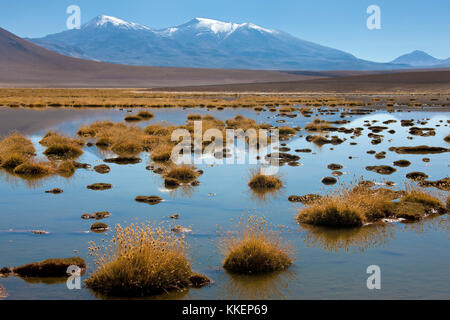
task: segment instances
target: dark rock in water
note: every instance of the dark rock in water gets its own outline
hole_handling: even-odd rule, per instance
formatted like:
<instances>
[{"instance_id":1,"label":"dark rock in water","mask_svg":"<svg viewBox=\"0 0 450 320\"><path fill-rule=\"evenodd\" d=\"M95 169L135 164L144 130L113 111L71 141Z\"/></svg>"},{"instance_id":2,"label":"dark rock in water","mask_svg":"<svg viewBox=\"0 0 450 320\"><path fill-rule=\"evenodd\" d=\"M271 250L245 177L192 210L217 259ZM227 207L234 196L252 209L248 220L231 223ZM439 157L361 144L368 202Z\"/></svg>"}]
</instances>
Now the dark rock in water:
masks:
<instances>
[{"instance_id":1,"label":"dark rock in water","mask_svg":"<svg viewBox=\"0 0 450 320\"><path fill-rule=\"evenodd\" d=\"M161 174L165 172L163 168L156 168L152 171L156 174Z\"/></svg>"},{"instance_id":2,"label":"dark rock in water","mask_svg":"<svg viewBox=\"0 0 450 320\"><path fill-rule=\"evenodd\" d=\"M422 161L426 163L429 163L431 161L430 158L423 158Z\"/></svg>"},{"instance_id":3,"label":"dark rock in water","mask_svg":"<svg viewBox=\"0 0 450 320\"><path fill-rule=\"evenodd\" d=\"M298 152L309 153L313 151L310 149L296 149L295 152Z\"/></svg>"},{"instance_id":4,"label":"dark rock in water","mask_svg":"<svg viewBox=\"0 0 450 320\"><path fill-rule=\"evenodd\" d=\"M169 189L172 188L174 188L180 186L180 182L179 184L178 180L171 178L165 178L164 183L165 187Z\"/></svg>"},{"instance_id":5,"label":"dark rock in water","mask_svg":"<svg viewBox=\"0 0 450 320\"><path fill-rule=\"evenodd\" d=\"M109 227L108 226L107 224L99 222L96 222L91 225L90 229L92 232L99 233L107 231Z\"/></svg>"},{"instance_id":6,"label":"dark rock in water","mask_svg":"<svg viewBox=\"0 0 450 320\"><path fill-rule=\"evenodd\" d=\"M110 172L110 168L109 166L105 164L100 164L102 165L98 165L94 167L94 170L98 173L102 174L106 174Z\"/></svg>"},{"instance_id":7,"label":"dark rock in water","mask_svg":"<svg viewBox=\"0 0 450 320\"><path fill-rule=\"evenodd\" d=\"M396 169L390 166L385 165L382 165L378 166L368 166L367 165L366 170L376 172L376 173L386 175L391 174L396 171Z\"/></svg>"},{"instance_id":8,"label":"dark rock in water","mask_svg":"<svg viewBox=\"0 0 450 320\"><path fill-rule=\"evenodd\" d=\"M57 194L61 194L63 191L64 190L57 188L53 188L55 189L47 190L46 189L45 193Z\"/></svg>"},{"instance_id":9,"label":"dark rock in water","mask_svg":"<svg viewBox=\"0 0 450 320\"><path fill-rule=\"evenodd\" d=\"M394 161L393 163L395 166L404 167L408 167L411 163L410 161L406 160L396 160L398 161Z\"/></svg>"},{"instance_id":10,"label":"dark rock in water","mask_svg":"<svg viewBox=\"0 0 450 320\"><path fill-rule=\"evenodd\" d=\"M81 169L87 169L91 168L91 165L86 163L81 163L74 161L73 164L76 167L74 168Z\"/></svg>"},{"instance_id":11,"label":"dark rock in water","mask_svg":"<svg viewBox=\"0 0 450 320\"><path fill-rule=\"evenodd\" d=\"M305 204L307 204L321 199L322 197L321 195L317 194L308 194L306 195L301 196L293 195L289 196L288 201L293 202L299 202Z\"/></svg>"},{"instance_id":12,"label":"dark rock in water","mask_svg":"<svg viewBox=\"0 0 450 320\"><path fill-rule=\"evenodd\" d=\"M13 268L13 272L23 277L68 277L67 271L68 267L73 265L77 266L83 270L87 269L86 268L86 264L83 258L77 257L71 257L73 258L52 259L42 260L44 261L30 263L25 265Z\"/></svg>"},{"instance_id":13,"label":"dark rock in water","mask_svg":"<svg viewBox=\"0 0 450 320\"><path fill-rule=\"evenodd\" d=\"M376 153L375 156L376 159L382 159L386 158L386 152L384 151L378 153Z\"/></svg>"},{"instance_id":14,"label":"dark rock in water","mask_svg":"<svg viewBox=\"0 0 450 320\"><path fill-rule=\"evenodd\" d=\"M142 161L140 158L136 157L115 157L117 158L112 158L104 159L104 162L109 163L113 163L121 165L136 164L141 162Z\"/></svg>"},{"instance_id":15,"label":"dark rock in water","mask_svg":"<svg viewBox=\"0 0 450 320\"><path fill-rule=\"evenodd\" d=\"M332 185L336 183L337 181L337 179L333 177L325 177L320 181L324 184L327 185Z\"/></svg>"},{"instance_id":16,"label":"dark rock in water","mask_svg":"<svg viewBox=\"0 0 450 320\"><path fill-rule=\"evenodd\" d=\"M332 163L328 165L327 168L331 170L339 170L343 168L344 167L340 164Z\"/></svg>"},{"instance_id":17,"label":"dark rock in water","mask_svg":"<svg viewBox=\"0 0 450 320\"><path fill-rule=\"evenodd\" d=\"M36 235L42 235L49 234L49 232L44 230L31 230L31 234L32 233Z\"/></svg>"},{"instance_id":18,"label":"dark rock in water","mask_svg":"<svg viewBox=\"0 0 450 320\"><path fill-rule=\"evenodd\" d=\"M336 177L338 177L344 174L340 171L333 171L331 174Z\"/></svg>"},{"instance_id":19,"label":"dark rock in water","mask_svg":"<svg viewBox=\"0 0 450 320\"><path fill-rule=\"evenodd\" d=\"M135 199L135 201L143 203L148 203L146 204L154 205L159 203L163 201L163 199L157 196L137 196Z\"/></svg>"},{"instance_id":20,"label":"dark rock in water","mask_svg":"<svg viewBox=\"0 0 450 320\"><path fill-rule=\"evenodd\" d=\"M178 219L179 218L179 214L177 213L175 213L170 216L169 217L169 218L174 219Z\"/></svg>"},{"instance_id":21,"label":"dark rock in water","mask_svg":"<svg viewBox=\"0 0 450 320\"><path fill-rule=\"evenodd\" d=\"M96 184L89 185L88 184L87 189L94 190L107 190L112 188L112 185L107 183L94 183Z\"/></svg>"},{"instance_id":22,"label":"dark rock in water","mask_svg":"<svg viewBox=\"0 0 450 320\"><path fill-rule=\"evenodd\" d=\"M206 276L201 274L195 273L194 273L190 276L189 280L193 288L201 288L211 284L211 280Z\"/></svg>"},{"instance_id":23,"label":"dark rock in water","mask_svg":"<svg viewBox=\"0 0 450 320\"><path fill-rule=\"evenodd\" d=\"M12 273L12 270L8 267L2 267L0 270L0 275L6 276Z\"/></svg>"},{"instance_id":24,"label":"dark rock in water","mask_svg":"<svg viewBox=\"0 0 450 320\"><path fill-rule=\"evenodd\" d=\"M375 183L373 181L363 180L364 181L360 181L358 184L359 186L366 187L370 188L371 187L375 186Z\"/></svg>"},{"instance_id":25,"label":"dark rock in water","mask_svg":"<svg viewBox=\"0 0 450 320\"><path fill-rule=\"evenodd\" d=\"M292 155L287 153L278 152L280 153L271 153L265 156L266 160L272 162L277 161L281 164L287 163L289 162L296 161L300 160L300 157L296 155Z\"/></svg>"},{"instance_id":26,"label":"dark rock in water","mask_svg":"<svg viewBox=\"0 0 450 320\"><path fill-rule=\"evenodd\" d=\"M411 127L409 130L409 134L413 135L426 137L429 136L435 136L436 134L435 129L433 128L427 128Z\"/></svg>"},{"instance_id":27,"label":"dark rock in water","mask_svg":"<svg viewBox=\"0 0 450 320\"><path fill-rule=\"evenodd\" d=\"M178 226L174 226L171 230L172 232L177 233L190 233L192 230L188 228L182 227L184 226L176 225Z\"/></svg>"},{"instance_id":28,"label":"dark rock in water","mask_svg":"<svg viewBox=\"0 0 450 320\"><path fill-rule=\"evenodd\" d=\"M424 180L428 178L429 176L422 172L411 172L406 174L406 178L413 180Z\"/></svg>"},{"instance_id":29,"label":"dark rock in water","mask_svg":"<svg viewBox=\"0 0 450 320\"><path fill-rule=\"evenodd\" d=\"M419 182L419 185L423 187L434 187L444 191L450 191L450 178L448 177L435 181L428 181L424 180Z\"/></svg>"},{"instance_id":30,"label":"dark rock in water","mask_svg":"<svg viewBox=\"0 0 450 320\"><path fill-rule=\"evenodd\" d=\"M399 154L434 154L441 153L450 152L450 149L445 148L441 147L432 147L424 145L420 145L422 146L402 147L393 147L389 148L389 151L391 151L395 152Z\"/></svg>"},{"instance_id":31,"label":"dark rock in water","mask_svg":"<svg viewBox=\"0 0 450 320\"><path fill-rule=\"evenodd\" d=\"M110 212L106 211L102 211L104 212L96 212L92 214L83 214L81 217L81 218L86 220L89 219L94 219L98 220L106 218L110 216L111 215Z\"/></svg>"}]
</instances>

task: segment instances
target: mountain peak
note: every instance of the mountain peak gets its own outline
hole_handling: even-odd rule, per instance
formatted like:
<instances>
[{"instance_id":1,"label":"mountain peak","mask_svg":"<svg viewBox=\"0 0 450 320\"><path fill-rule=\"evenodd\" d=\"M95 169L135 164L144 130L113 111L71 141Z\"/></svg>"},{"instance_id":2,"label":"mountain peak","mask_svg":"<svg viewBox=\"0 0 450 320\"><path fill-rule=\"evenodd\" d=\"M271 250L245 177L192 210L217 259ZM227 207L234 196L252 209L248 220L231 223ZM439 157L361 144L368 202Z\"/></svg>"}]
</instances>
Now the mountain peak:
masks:
<instances>
[{"instance_id":1,"label":"mountain peak","mask_svg":"<svg viewBox=\"0 0 450 320\"><path fill-rule=\"evenodd\" d=\"M242 23L226 22L208 18L196 17L191 20L181 25L169 28L162 30L162 33L169 35L181 30L193 30L196 32L202 32L200 33L208 32L225 37L240 29L251 29L256 30L262 33L268 33L273 34L279 32L271 29L267 29L251 23Z\"/></svg>"},{"instance_id":2,"label":"mountain peak","mask_svg":"<svg viewBox=\"0 0 450 320\"><path fill-rule=\"evenodd\" d=\"M399 64L407 64L413 66L430 66L438 64L442 61L441 60L434 57L423 51L419 50L415 50L411 52L403 55L397 58L390 63Z\"/></svg>"},{"instance_id":3,"label":"mountain peak","mask_svg":"<svg viewBox=\"0 0 450 320\"><path fill-rule=\"evenodd\" d=\"M98 15L90 21L83 26L83 28L104 28L113 27L122 29L133 30L152 30L148 27L140 24L126 21L118 18L106 15Z\"/></svg>"}]
</instances>

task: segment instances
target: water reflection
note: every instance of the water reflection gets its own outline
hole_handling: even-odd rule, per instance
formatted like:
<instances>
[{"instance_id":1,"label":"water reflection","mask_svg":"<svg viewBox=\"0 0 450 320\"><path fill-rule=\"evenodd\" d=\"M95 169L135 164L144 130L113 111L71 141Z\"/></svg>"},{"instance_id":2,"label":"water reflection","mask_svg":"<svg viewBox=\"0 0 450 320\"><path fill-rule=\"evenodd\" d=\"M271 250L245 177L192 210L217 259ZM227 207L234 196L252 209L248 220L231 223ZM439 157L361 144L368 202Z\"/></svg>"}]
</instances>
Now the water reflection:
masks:
<instances>
[{"instance_id":1,"label":"water reflection","mask_svg":"<svg viewBox=\"0 0 450 320\"><path fill-rule=\"evenodd\" d=\"M220 289L220 295L223 299L252 300L277 299L289 299L292 295L289 288L289 284L297 281L296 273L288 269L280 272L267 274L239 275L226 273L222 276L227 279L221 279L223 285Z\"/></svg>"},{"instance_id":2,"label":"water reflection","mask_svg":"<svg viewBox=\"0 0 450 320\"><path fill-rule=\"evenodd\" d=\"M395 228L393 224L373 224L362 227L346 229L337 229L306 225L302 225L301 228L307 233L303 238L307 246L312 246L336 253L343 250L347 252L352 251L358 251L362 252L370 248L375 248L383 246L393 239L395 231Z\"/></svg>"}]
</instances>

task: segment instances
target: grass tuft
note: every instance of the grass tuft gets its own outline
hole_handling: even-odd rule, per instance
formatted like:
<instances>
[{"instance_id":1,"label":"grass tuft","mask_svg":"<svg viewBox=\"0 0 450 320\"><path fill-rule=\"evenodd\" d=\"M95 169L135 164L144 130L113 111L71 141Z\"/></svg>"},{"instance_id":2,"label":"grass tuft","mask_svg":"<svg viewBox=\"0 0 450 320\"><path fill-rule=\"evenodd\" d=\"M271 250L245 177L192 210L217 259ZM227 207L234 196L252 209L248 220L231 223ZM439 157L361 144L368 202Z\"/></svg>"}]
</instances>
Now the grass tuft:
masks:
<instances>
[{"instance_id":1,"label":"grass tuft","mask_svg":"<svg viewBox=\"0 0 450 320\"><path fill-rule=\"evenodd\" d=\"M233 234L229 234L222 239L220 246L225 258L223 262L223 268L232 273L245 274L250 274L265 273L283 270L289 267L293 261L290 244L286 243L281 236L281 231L274 231L271 226L265 219L254 216L248 216L248 219L241 217L237 226L238 232Z\"/></svg>"},{"instance_id":2,"label":"grass tuft","mask_svg":"<svg viewBox=\"0 0 450 320\"><path fill-rule=\"evenodd\" d=\"M90 253L95 256L98 268L85 282L86 286L95 291L111 296L142 297L188 287L192 285L191 277L195 275L191 270L191 266L186 256L186 247L184 235L176 235L163 225L133 224L124 228L119 225L115 227L113 238L104 246L98 246L91 242ZM199 283L195 277L195 285Z\"/></svg>"}]
</instances>

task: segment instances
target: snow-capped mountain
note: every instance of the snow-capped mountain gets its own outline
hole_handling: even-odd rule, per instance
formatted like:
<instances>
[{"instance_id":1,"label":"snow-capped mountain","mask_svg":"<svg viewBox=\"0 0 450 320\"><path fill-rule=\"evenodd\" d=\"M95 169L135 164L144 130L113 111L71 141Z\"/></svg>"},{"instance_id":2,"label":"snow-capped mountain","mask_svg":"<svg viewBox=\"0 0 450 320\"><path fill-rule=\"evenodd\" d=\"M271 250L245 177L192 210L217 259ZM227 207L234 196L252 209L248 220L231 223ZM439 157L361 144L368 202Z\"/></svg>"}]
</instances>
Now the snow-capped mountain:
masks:
<instances>
[{"instance_id":1,"label":"snow-capped mountain","mask_svg":"<svg viewBox=\"0 0 450 320\"><path fill-rule=\"evenodd\" d=\"M163 66L215 68L291 70L383 69L402 68L402 65L376 63L359 59L348 53L300 39L281 31L269 29L250 23L232 23L203 18L195 18L183 24L159 30L155 30L147 26L104 15L100 15L78 29L70 30L37 39L28 39L46 48L69 56L123 64Z\"/></svg>"},{"instance_id":2,"label":"snow-capped mountain","mask_svg":"<svg viewBox=\"0 0 450 320\"><path fill-rule=\"evenodd\" d=\"M118 28L128 30L152 30L148 27L140 24L128 22L121 19L105 15L99 15L83 26L84 29L93 28Z\"/></svg>"}]
</instances>

